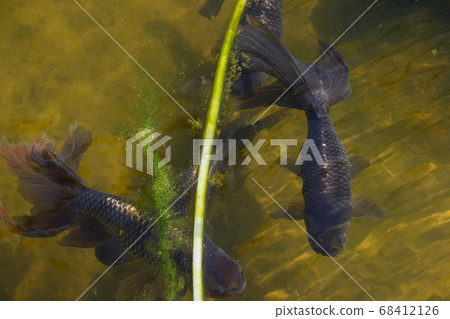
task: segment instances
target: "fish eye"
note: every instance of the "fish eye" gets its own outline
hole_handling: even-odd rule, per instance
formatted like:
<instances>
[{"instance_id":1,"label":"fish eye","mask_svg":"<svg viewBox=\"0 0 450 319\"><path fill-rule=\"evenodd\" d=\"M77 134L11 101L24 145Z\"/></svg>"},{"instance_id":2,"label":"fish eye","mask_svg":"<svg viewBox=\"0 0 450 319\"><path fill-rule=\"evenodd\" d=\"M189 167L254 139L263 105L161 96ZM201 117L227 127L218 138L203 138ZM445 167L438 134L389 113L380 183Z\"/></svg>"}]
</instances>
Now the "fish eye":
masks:
<instances>
[{"instance_id":1,"label":"fish eye","mask_svg":"<svg viewBox=\"0 0 450 319\"><path fill-rule=\"evenodd\" d=\"M217 284L212 287L212 293L217 296L222 295L224 291L221 285L220 285Z\"/></svg>"},{"instance_id":2,"label":"fish eye","mask_svg":"<svg viewBox=\"0 0 450 319\"><path fill-rule=\"evenodd\" d=\"M340 237L341 244L344 244L346 242L347 238L347 237L345 234Z\"/></svg>"}]
</instances>

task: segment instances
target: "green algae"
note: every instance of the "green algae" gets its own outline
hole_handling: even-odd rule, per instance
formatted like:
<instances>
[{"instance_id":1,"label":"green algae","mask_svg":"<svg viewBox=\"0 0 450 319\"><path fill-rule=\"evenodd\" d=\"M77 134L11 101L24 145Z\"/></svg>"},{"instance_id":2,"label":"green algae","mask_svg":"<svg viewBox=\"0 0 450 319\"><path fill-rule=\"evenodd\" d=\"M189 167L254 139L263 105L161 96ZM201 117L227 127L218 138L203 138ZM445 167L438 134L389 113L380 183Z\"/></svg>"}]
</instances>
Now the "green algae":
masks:
<instances>
[{"instance_id":1,"label":"green algae","mask_svg":"<svg viewBox=\"0 0 450 319\"><path fill-rule=\"evenodd\" d=\"M185 284L185 280L183 275L178 273L177 269L174 263L171 259L170 253L174 246L168 239L168 234L175 228L187 228L187 224L186 220L180 221L176 219L171 220L173 212L170 208L177 197L176 189L170 166L164 166L155 170L152 179L152 183L148 183L144 189L143 200L145 209L149 202L152 202L158 213L157 227L159 234L159 244L157 248L151 245L147 248L153 251L157 250L161 265L160 267L165 277L165 300L175 300ZM138 99L134 106L130 110L130 114L135 122L132 130L130 125L125 125L122 129L122 136L131 136L144 129L149 129L153 132L156 132L158 128L157 124L164 113L164 109L161 104L161 98L160 94L153 92L150 87L146 76L142 73L141 77L142 79L138 91ZM153 156L153 167L157 167L161 159L156 152ZM152 299L151 294L141 292L138 299ZM175 248L179 248L182 243L177 243Z\"/></svg>"}]
</instances>

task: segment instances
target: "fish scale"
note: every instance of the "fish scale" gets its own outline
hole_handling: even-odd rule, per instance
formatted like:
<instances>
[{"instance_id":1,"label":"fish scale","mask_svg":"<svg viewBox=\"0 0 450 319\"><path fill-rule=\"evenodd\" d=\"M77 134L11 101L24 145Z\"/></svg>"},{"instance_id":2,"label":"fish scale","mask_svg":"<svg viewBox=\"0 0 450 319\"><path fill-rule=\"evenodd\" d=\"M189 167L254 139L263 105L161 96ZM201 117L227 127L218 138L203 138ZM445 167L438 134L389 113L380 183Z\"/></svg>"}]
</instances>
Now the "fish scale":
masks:
<instances>
[{"instance_id":1,"label":"fish scale","mask_svg":"<svg viewBox=\"0 0 450 319\"><path fill-rule=\"evenodd\" d=\"M319 210L315 207L322 207L325 201L329 207L336 207L336 205L343 205L351 208L350 168L350 164L344 147L340 141L334 128L328 116L318 117L314 114L307 112L307 117L308 129L307 138L313 140L324 162L323 166L314 161L304 161L302 165L301 176L303 180L303 187L302 191L305 202L304 214L312 214L319 218L329 218L324 210Z\"/></svg>"},{"instance_id":2,"label":"fish scale","mask_svg":"<svg viewBox=\"0 0 450 319\"><path fill-rule=\"evenodd\" d=\"M128 201L118 196L108 194L89 188L81 188L76 191L75 195L75 199L80 208L85 212L100 221L107 229L109 233L117 238L123 247L129 247L147 230L150 225L154 224L151 231L147 231L145 235L132 246L130 250L135 257L145 260L148 263L158 263L157 252L151 255L151 251L144 249L150 240L156 243L159 241L158 223L154 223L156 219L156 214L145 211L141 211Z\"/></svg>"},{"instance_id":3,"label":"fish scale","mask_svg":"<svg viewBox=\"0 0 450 319\"><path fill-rule=\"evenodd\" d=\"M134 204L129 201L118 196L112 195L88 188L77 190L76 195L77 202L83 210L100 221L105 225L110 233L118 239L122 247L130 247L130 252L134 257L142 260L149 264L157 265L162 263L159 245L160 236L159 225L156 221L159 216L155 212L138 210ZM176 242L182 245L171 245L170 255L175 259L178 270L184 273L190 273L192 259L190 258L191 244L192 239L186 230L176 226L170 228L166 235L167 237L176 238ZM183 202L185 206L178 205L183 211L171 218L183 218L191 200L189 196ZM211 246L209 249L214 245L211 240L205 237L205 246ZM180 224L184 225L183 221Z\"/></svg>"},{"instance_id":4,"label":"fish scale","mask_svg":"<svg viewBox=\"0 0 450 319\"><path fill-rule=\"evenodd\" d=\"M248 14L254 17L260 21L264 25L279 39L281 38L283 31L282 18L281 20L282 12L282 0L252 0L249 8L245 10L244 15Z\"/></svg>"}]
</instances>

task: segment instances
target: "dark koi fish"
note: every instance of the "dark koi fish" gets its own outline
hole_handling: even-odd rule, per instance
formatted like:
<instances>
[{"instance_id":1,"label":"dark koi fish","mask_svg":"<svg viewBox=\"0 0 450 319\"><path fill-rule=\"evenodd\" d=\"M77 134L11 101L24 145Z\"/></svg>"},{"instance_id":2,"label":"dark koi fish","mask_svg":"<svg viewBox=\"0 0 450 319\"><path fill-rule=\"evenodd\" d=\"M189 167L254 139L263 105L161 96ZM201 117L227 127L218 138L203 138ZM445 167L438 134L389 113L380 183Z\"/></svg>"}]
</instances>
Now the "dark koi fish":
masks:
<instances>
[{"instance_id":1,"label":"dark koi fish","mask_svg":"<svg viewBox=\"0 0 450 319\"><path fill-rule=\"evenodd\" d=\"M328 256L335 256L340 253L347 238L346 234L353 214L366 215L370 213L361 213L352 201L350 163L344 147L339 139L328 114L329 107L345 99L352 92L349 83L348 68L339 52L319 39L320 52L324 55L314 64L304 64L295 59L275 35L258 20L247 15L248 24L244 27L238 41L238 48L250 57L251 63L257 70L265 72L277 79L274 83L260 89L253 95L242 101L238 109L250 108L270 105L280 97L276 105L303 110L306 114L308 126L307 137L314 142L323 160L322 165L315 161L304 161L295 172L303 179L303 212L299 218L304 218L311 246L315 252ZM378 208L373 204L362 201L361 205L367 208ZM374 215L380 215L379 209Z\"/></svg>"},{"instance_id":2,"label":"dark koi fish","mask_svg":"<svg viewBox=\"0 0 450 319\"><path fill-rule=\"evenodd\" d=\"M134 259L139 259L150 265L160 266L162 262L158 249L160 236L157 211L142 211L126 199L89 188L77 173L79 163L83 154L91 144L91 135L89 131L80 126L72 126L67 140L59 151L54 152L54 143L41 138L37 139L31 144L13 145L3 138L0 144L0 151L6 161L11 172L18 177L18 191L23 198L34 205L29 214L15 218L14 223L7 215L0 204L0 218L6 222L12 231L24 236L41 238L54 236L66 230L70 232L60 241L61 245L96 249L96 255L105 265L110 265L125 252L128 247L135 243L119 261L121 263ZM239 265L205 235L204 242L204 275L205 291L209 297L227 297L240 292L245 288L245 277ZM191 277L192 265L192 237L185 217L176 222L166 235L169 245L170 257L179 272L185 275L185 288ZM184 217L190 203L189 198L183 197L183 201L174 205L173 209L180 210L179 214L173 214L174 218ZM136 283L155 280L154 276L143 274L131 279Z\"/></svg>"}]
</instances>

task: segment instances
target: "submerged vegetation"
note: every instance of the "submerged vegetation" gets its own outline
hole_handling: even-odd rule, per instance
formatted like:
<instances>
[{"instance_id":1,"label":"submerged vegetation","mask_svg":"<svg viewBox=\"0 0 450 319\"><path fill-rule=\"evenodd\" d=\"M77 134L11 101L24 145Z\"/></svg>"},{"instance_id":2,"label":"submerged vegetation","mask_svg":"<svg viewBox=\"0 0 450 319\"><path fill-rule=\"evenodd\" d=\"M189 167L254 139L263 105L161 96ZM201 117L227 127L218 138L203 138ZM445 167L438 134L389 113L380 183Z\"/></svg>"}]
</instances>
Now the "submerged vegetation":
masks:
<instances>
[{"instance_id":1,"label":"submerged vegetation","mask_svg":"<svg viewBox=\"0 0 450 319\"><path fill-rule=\"evenodd\" d=\"M213 140L215 136L222 98L223 92L231 50L234 43L239 23L246 5L246 0L237 0L228 26L222 46L215 74L211 97L207 115L203 138L205 140ZM212 144L206 144L202 151L195 201L194 237L193 246L193 280L194 300L203 300L203 284L202 280L203 276L202 266L203 254L203 244L204 222L206 206L206 196L208 185L208 178L212 148Z\"/></svg>"},{"instance_id":2,"label":"submerged vegetation","mask_svg":"<svg viewBox=\"0 0 450 319\"><path fill-rule=\"evenodd\" d=\"M225 93L230 91L232 83L241 71L233 48L240 21L247 2L246 0L238 0L236 4L226 32L220 53L214 78L213 86L203 134L205 140L215 138L222 100ZM153 198L155 206L159 214L163 214L158 221L160 233L160 252L163 263L163 270L166 277L166 300L174 300L177 294L179 280L176 269L169 255L169 247L175 243L168 243L167 233L171 228L171 223L175 221L170 219L172 211L164 212L171 206L177 195L175 189L174 180L168 165L156 170L151 187L147 187L144 195ZM203 288L203 273L202 269L203 251L204 221L206 205L206 195L208 187L209 168L212 145L205 145L202 152L199 170L195 203L194 237L193 244L193 286L194 300L202 300L204 295ZM161 116L162 108L157 97L149 89L147 77L143 76L139 89L138 101L130 113L136 120L136 127L124 129L122 135L132 136L128 132L135 132L145 129L149 129L154 133L157 129L157 119ZM159 154L154 154L153 160L155 164L159 163ZM217 176L212 176L212 182L217 184ZM231 69L227 70L229 64Z\"/></svg>"},{"instance_id":3,"label":"submerged vegetation","mask_svg":"<svg viewBox=\"0 0 450 319\"><path fill-rule=\"evenodd\" d=\"M449 187L441 173L449 169L447 148L448 112L442 112L448 104L448 54L445 9L441 1L431 0L425 3L420 1L390 1L379 3L336 44L348 62L353 93L348 101L330 109L330 117L345 147L369 160L371 166L351 181L355 195L368 195L389 210L389 215L375 225L371 220L357 219L350 231L347 246L338 260L376 299L447 300L449 283L445 279L448 271ZM80 164L80 176L96 189L114 192L139 203L138 208L161 215L179 194L178 171L187 157L177 156L176 165L162 167L152 176L124 167L124 141L145 128L169 134L183 135L182 142L194 135L200 136L207 104L203 97L194 115L200 125L183 114L145 74L140 72L104 34L71 3L62 6L29 4L19 7L11 2L2 36L5 85L1 89L3 99L1 131L10 141L30 140L44 134L60 142L67 126L75 120L92 129L93 145ZM209 179L209 187L225 183L207 213L211 218L211 228L224 251L231 251L246 271L250 284L245 293L237 296L238 300L362 300L367 298L330 260L314 254L304 233L293 222L275 222L266 216L278 207L251 181L247 181L243 190L238 192L218 173ZM234 1L225 1L224 9L215 20L198 19L195 11L201 1L149 2L143 1L92 3L88 8L97 19L172 93L179 84L178 69L190 76L213 71L209 66L194 70L184 67L218 60L215 51L208 60L210 48L215 45L218 31L223 31ZM73 300L106 268L94 255L93 250L57 247L58 238L47 239L23 238L10 233L2 222L0 226L0 256L3 262L0 274L0 300ZM315 36L332 43L365 8L366 3L323 1L284 1L284 44L295 55L311 62L316 51ZM163 288L162 299L175 300L191 280L170 258L170 248L186 244L171 231L182 229L192 234L192 218L170 219L178 213L174 208L159 219L154 232L158 239L148 245L158 260L156 284L138 292L134 299L144 300L153 299L153 289ZM247 166L244 171L260 183L283 207L299 197L303 180L275 163L279 152L267 150L268 167ZM145 265L140 261L112 269L85 297L92 300L112 300L127 275ZM9 175L3 158L0 167L2 174L1 197L11 218L32 208L16 191L16 177ZM306 136L305 113L290 111L273 129L261 131L260 138ZM243 73L235 56L231 56L223 97L226 101L232 82ZM217 135L226 133L226 122L214 131ZM223 104L219 120L225 120L227 104ZM167 130L166 119L178 122ZM64 19L52 13L64 11ZM188 145L176 149L184 152Z\"/></svg>"},{"instance_id":4,"label":"submerged vegetation","mask_svg":"<svg viewBox=\"0 0 450 319\"><path fill-rule=\"evenodd\" d=\"M177 196L173 177L169 166L165 166L155 170L151 182L147 183L141 196L140 201L143 208L147 208L149 202L153 203L160 217L158 220L159 237L160 237L158 250L162 260L162 272L165 276L165 300L175 300L179 291L183 289L184 280L182 275L178 274L175 266L169 255L169 248L175 243L169 243L167 234L172 230L171 222L175 222L179 228L180 224L177 219L169 220L173 213L171 209L168 210ZM133 134L144 129L149 129L154 133L158 128L157 124L164 111L160 101L160 95L150 89L148 78L145 74L141 74L141 81L138 90L138 97L134 106L130 108L130 114L135 123L131 128L131 124L123 124L121 135L129 137ZM159 156L156 152L153 156L154 167L156 167L160 160ZM141 299L151 299L153 296L146 296L144 292L142 296L135 296Z\"/></svg>"}]
</instances>

